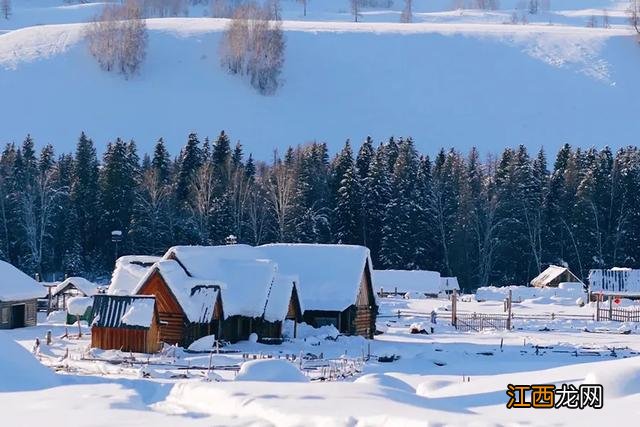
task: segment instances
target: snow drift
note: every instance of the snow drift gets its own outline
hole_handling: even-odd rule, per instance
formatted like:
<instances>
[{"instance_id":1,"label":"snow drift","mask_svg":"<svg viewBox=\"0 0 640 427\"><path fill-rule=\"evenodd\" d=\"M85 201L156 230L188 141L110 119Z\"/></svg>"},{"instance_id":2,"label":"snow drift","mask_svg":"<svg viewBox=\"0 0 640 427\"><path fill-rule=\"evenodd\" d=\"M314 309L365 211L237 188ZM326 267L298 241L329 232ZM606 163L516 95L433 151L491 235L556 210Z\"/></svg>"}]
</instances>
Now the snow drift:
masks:
<instances>
[{"instance_id":1,"label":"snow drift","mask_svg":"<svg viewBox=\"0 0 640 427\"><path fill-rule=\"evenodd\" d=\"M49 369L36 360L35 357L24 348L14 341L4 332L0 332L0 392L11 392L37 390L56 386L60 384L58 376Z\"/></svg>"}]
</instances>

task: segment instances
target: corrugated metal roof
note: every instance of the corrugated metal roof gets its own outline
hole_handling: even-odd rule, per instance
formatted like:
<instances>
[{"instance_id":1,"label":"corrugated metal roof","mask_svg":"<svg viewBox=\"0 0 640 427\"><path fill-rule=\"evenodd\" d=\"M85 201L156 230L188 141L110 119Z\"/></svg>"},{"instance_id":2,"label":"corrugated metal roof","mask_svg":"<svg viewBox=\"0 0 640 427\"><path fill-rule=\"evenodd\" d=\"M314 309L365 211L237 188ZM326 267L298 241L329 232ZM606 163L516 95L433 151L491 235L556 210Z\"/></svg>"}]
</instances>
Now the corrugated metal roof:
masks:
<instances>
[{"instance_id":1,"label":"corrugated metal roof","mask_svg":"<svg viewBox=\"0 0 640 427\"><path fill-rule=\"evenodd\" d=\"M110 328L145 329L149 329L143 326L123 324L122 317L127 311L134 301L144 299L153 299L155 303L155 297L151 296L127 296L105 295L96 295L94 298L93 313L94 317L92 322L92 326ZM149 324L151 323L151 319L149 319Z\"/></svg>"}]
</instances>

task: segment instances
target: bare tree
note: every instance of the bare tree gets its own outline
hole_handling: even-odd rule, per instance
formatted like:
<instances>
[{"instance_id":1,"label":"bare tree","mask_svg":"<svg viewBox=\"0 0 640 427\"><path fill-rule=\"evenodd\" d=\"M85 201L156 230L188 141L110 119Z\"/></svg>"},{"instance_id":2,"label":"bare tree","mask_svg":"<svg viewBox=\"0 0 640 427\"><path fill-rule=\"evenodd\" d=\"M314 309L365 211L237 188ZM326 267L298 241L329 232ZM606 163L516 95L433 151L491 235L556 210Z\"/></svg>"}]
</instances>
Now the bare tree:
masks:
<instances>
[{"instance_id":1,"label":"bare tree","mask_svg":"<svg viewBox=\"0 0 640 427\"><path fill-rule=\"evenodd\" d=\"M11 15L12 8L11 1L11 0L1 0L0 5L0 12L4 18L8 20Z\"/></svg>"},{"instance_id":2,"label":"bare tree","mask_svg":"<svg viewBox=\"0 0 640 427\"><path fill-rule=\"evenodd\" d=\"M405 23L410 23L413 21L412 6L412 0L405 0L405 5L400 17L400 22Z\"/></svg>"},{"instance_id":3,"label":"bare tree","mask_svg":"<svg viewBox=\"0 0 640 427\"><path fill-rule=\"evenodd\" d=\"M629 21L632 26L640 36L640 0L630 0L630 4L627 10Z\"/></svg>"},{"instance_id":4,"label":"bare tree","mask_svg":"<svg viewBox=\"0 0 640 427\"><path fill-rule=\"evenodd\" d=\"M309 0L298 0L296 1L303 5L303 16L305 16L306 18L307 12L307 5L308 7Z\"/></svg>"},{"instance_id":5,"label":"bare tree","mask_svg":"<svg viewBox=\"0 0 640 427\"><path fill-rule=\"evenodd\" d=\"M147 42L148 38L146 24L142 16L142 10L136 0L126 0L122 5L107 5L100 16L90 23L86 31L86 35L90 52L97 60L101 68L107 71L118 71L126 77L133 75L138 71L146 55Z\"/></svg>"},{"instance_id":6,"label":"bare tree","mask_svg":"<svg viewBox=\"0 0 640 427\"><path fill-rule=\"evenodd\" d=\"M273 165L271 175L268 182L268 187L267 196L276 220L276 232L278 239L282 242L287 240L289 228L291 224L294 205L295 193L295 178L293 169L284 164L280 159L277 159Z\"/></svg>"},{"instance_id":7,"label":"bare tree","mask_svg":"<svg viewBox=\"0 0 640 427\"><path fill-rule=\"evenodd\" d=\"M210 12L212 17L217 18L229 18L232 14L232 9L231 5L228 0L211 0L210 7Z\"/></svg>"},{"instance_id":8,"label":"bare tree","mask_svg":"<svg viewBox=\"0 0 640 427\"><path fill-rule=\"evenodd\" d=\"M209 233L209 216L214 207L215 201L215 172L214 167L209 161L199 169L193 180L191 207L201 241L205 244Z\"/></svg>"},{"instance_id":9,"label":"bare tree","mask_svg":"<svg viewBox=\"0 0 640 427\"><path fill-rule=\"evenodd\" d=\"M360 16L361 0L350 0L351 10L352 14L354 18L354 22L358 22Z\"/></svg>"},{"instance_id":10,"label":"bare tree","mask_svg":"<svg viewBox=\"0 0 640 427\"><path fill-rule=\"evenodd\" d=\"M161 180L158 172L156 168L151 168L144 173L140 186L140 191L137 192L136 202L141 213L146 216L144 221L148 223L151 236L161 235L163 231L169 230L169 226L167 222L165 213L167 208L170 191L168 186L164 185ZM158 253L162 248L157 239L152 237L148 243L148 248L149 253Z\"/></svg>"},{"instance_id":11,"label":"bare tree","mask_svg":"<svg viewBox=\"0 0 640 427\"><path fill-rule=\"evenodd\" d=\"M272 19L272 13L255 5L246 5L237 9L220 42L220 49L221 64L229 73L248 76L252 86L262 94L273 94L280 85L280 76L284 60L285 41L281 21Z\"/></svg>"}]
</instances>

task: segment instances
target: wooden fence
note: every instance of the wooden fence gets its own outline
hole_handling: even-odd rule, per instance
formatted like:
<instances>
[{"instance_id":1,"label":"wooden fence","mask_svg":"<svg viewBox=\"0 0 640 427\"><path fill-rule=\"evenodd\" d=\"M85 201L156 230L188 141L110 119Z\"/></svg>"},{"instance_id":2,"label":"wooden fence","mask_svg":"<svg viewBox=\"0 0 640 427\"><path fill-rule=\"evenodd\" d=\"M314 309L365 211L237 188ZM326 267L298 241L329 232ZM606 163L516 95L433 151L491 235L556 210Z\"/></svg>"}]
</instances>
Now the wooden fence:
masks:
<instances>
[{"instance_id":1,"label":"wooden fence","mask_svg":"<svg viewBox=\"0 0 640 427\"><path fill-rule=\"evenodd\" d=\"M640 308L610 308L598 307L598 316L597 316L599 320L605 320L621 322L640 322Z\"/></svg>"},{"instance_id":2,"label":"wooden fence","mask_svg":"<svg viewBox=\"0 0 640 427\"><path fill-rule=\"evenodd\" d=\"M509 330L509 319L508 315L500 315L477 313L466 314L458 313L455 318L455 323L454 325L458 331L465 332L471 331L478 332L485 330Z\"/></svg>"}]
</instances>

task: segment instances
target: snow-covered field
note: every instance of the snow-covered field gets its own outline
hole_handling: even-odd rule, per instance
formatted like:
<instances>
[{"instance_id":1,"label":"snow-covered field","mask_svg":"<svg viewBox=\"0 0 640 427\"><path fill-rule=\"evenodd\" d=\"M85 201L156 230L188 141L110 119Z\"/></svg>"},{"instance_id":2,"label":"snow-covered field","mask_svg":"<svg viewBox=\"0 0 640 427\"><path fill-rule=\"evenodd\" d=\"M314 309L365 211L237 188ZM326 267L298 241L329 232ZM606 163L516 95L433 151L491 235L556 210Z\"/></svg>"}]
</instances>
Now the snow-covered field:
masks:
<instances>
[{"instance_id":1,"label":"snow-covered field","mask_svg":"<svg viewBox=\"0 0 640 427\"><path fill-rule=\"evenodd\" d=\"M72 150L80 132L84 129L101 147L118 136L135 139L144 152L162 135L175 155L191 130L214 137L222 128L260 158L267 160L275 149L315 140L327 141L334 150L348 138L362 140L367 134L381 140L393 135L413 135L419 148L431 154L443 145L465 150L475 144L488 152L521 142L534 149L543 145L551 152L565 142L581 146L624 145L640 131L635 109L640 94L636 76L640 63L639 47L626 23L623 2L607 0L551 1L552 10L529 16L529 25L511 25L510 18L518 1L502 1L500 11L451 10L451 1L414 1L414 24L398 24L402 2L396 0L390 10L363 9L362 23L351 22L347 0L311 1L308 16L302 17L301 5L291 0L281 1L288 48L283 73L284 86L273 96L260 96L242 80L225 74L218 64L218 42L226 21L201 17L206 12L202 6L191 9L189 17L147 20L150 31L148 56L139 75L129 80L100 71L82 40L83 23L99 10L100 4L67 5L55 0L14 1L14 13L10 20L0 20L0 142L20 141L30 132L40 144L53 143L58 152ZM586 19L607 8L612 28L585 28Z\"/></svg>"},{"instance_id":2,"label":"snow-covered field","mask_svg":"<svg viewBox=\"0 0 640 427\"><path fill-rule=\"evenodd\" d=\"M84 327L82 339L77 339L77 326L68 326L69 338L62 338L66 327L53 321L31 328L0 332L0 399L4 420L14 426L65 425L70 421L79 426L143 425L156 426L245 425L272 426L537 425L600 425L611 422L626 423L640 412L640 331L637 324L593 322L594 306L579 306L562 297L554 302L543 302L535 296L514 304L514 330L460 333L449 325L447 315L448 300L382 298L378 329L386 331L370 342L358 337L339 337L333 340L331 332L300 328L301 338L274 347L245 341L226 348L226 354L192 353L172 348L157 356L122 354L116 351L89 351L90 331ZM507 384L564 384L596 383L604 386L604 409L507 409ZM459 312L502 313L502 301L479 302L465 296L458 303ZM439 314L434 334L409 334L411 324L427 321L433 309ZM36 336L41 338L40 365L30 353ZM54 343L47 347L43 339L47 330L53 330ZM379 356L395 357L396 361L382 362ZM320 377L331 377L330 381L318 381Z\"/></svg>"}]
</instances>

